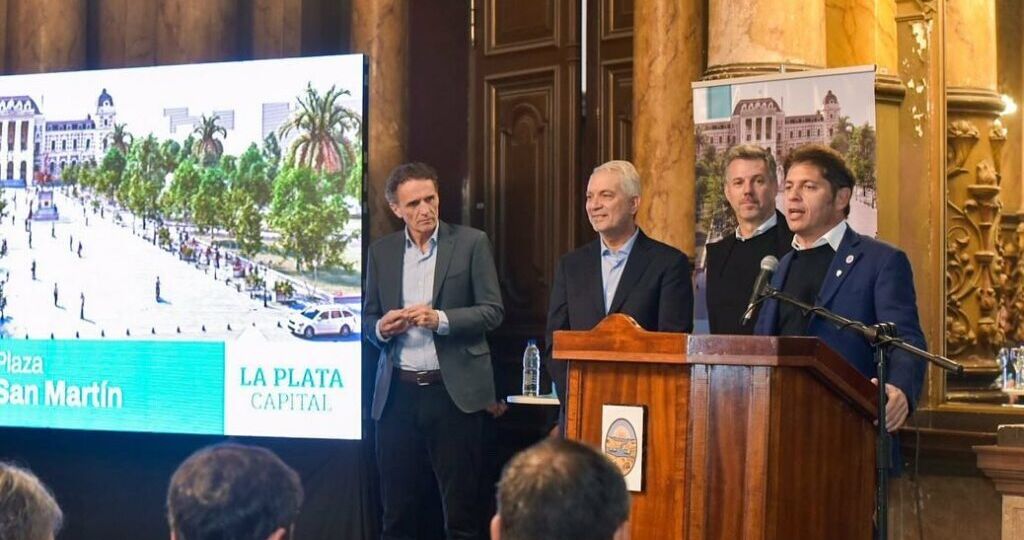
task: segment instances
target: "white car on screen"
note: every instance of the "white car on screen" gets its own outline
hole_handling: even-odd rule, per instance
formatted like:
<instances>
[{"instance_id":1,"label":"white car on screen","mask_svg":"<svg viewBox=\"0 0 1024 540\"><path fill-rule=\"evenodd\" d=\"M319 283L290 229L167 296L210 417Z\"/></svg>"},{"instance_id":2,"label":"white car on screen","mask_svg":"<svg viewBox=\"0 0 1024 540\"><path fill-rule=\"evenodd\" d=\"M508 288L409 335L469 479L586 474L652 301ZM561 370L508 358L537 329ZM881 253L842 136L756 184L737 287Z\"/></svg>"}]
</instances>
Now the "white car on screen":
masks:
<instances>
[{"instance_id":1,"label":"white car on screen","mask_svg":"<svg viewBox=\"0 0 1024 540\"><path fill-rule=\"evenodd\" d=\"M344 337L360 330L360 318L349 307L335 304L309 306L297 314L291 316L288 321L288 330L295 335L300 335L306 338L311 338L318 335L338 334Z\"/></svg>"}]
</instances>

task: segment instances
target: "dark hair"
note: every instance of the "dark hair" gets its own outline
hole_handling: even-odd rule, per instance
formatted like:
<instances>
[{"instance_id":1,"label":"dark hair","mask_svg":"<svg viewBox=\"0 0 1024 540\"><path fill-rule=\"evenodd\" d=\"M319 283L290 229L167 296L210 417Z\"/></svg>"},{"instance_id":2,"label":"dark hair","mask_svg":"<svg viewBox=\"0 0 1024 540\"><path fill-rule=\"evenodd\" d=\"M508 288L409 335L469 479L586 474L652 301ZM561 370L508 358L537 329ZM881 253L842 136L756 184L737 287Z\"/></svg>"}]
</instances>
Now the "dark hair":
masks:
<instances>
[{"instance_id":1,"label":"dark hair","mask_svg":"<svg viewBox=\"0 0 1024 540\"><path fill-rule=\"evenodd\" d=\"M399 186L408 181L413 179L434 181L435 189L438 189L438 175L435 169L426 163L418 162L412 162L400 165L394 168L389 175L386 185L385 196L388 202L393 204L397 202L396 193Z\"/></svg>"},{"instance_id":2,"label":"dark hair","mask_svg":"<svg viewBox=\"0 0 1024 540\"><path fill-rule=\"evenodd\" d=\"M611 540L619 527L628 519L630 500L621 471L601 453L580 443L561 439L548 439L516 455L506 466L498 485L497 502L503 540L524 540L542 538L556 538L560 540Z\"/></svg>"},{"instance_id":3,"label":"dark hair","mask_svg":"<svg viewBox=\"0 0 1024 540\"><path fill-rule=\"evenodd\" d=\"M815 166L820 170L822 177L828 181L832 190L833 201L841 188L853 189L855 182L855 177L842 155L833 148L819 144L806 144L795 149L788 154L783 164L784 172L788 177L788 172L793 165L800 164L810 164ZM844 210L846 217L851 212L849 203Z\"/></svg>"},{"instance_id":4,"label":"dark hair","mask_svg":"<svg viewBox=\"0 0 1024 540\"><path fill-rule=\"evenodd\" d=\"M9 463L0 462L0 538L7 540L42 540L56 534L61 527L63 519L62 512L48 488L30 471Z\"/></svg>"},{"instance_id":5,"label":"dark hair","mask_svg":"<svg viewBox=\"0 0 1024 540\"><path fill-rule=\"evenodd\" d=\"M297 517L303 500L303 491L298 474L272 452L263 448L230 443L223 443L199 450L186 459L173 474L167 496L168 521L171 529L179 540L264 540L277 529L290 527Z\"/></svg>"}]
</instances>

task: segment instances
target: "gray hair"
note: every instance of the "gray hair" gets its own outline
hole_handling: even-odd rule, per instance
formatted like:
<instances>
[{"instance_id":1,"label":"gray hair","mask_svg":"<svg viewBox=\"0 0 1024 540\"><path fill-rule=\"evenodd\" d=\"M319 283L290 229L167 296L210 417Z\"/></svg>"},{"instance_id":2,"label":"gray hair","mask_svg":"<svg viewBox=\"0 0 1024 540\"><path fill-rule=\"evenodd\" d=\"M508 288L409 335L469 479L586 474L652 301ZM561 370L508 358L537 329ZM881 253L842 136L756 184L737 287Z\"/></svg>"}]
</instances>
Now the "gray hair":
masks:
<instances>
[{"instance_id":1,"label":"gray hair","mask_svg":"<svg viewBox=\"0 0 1024 540\"><path fill-rule=\"evenodd\" d=\"M724 157L724 168L727 170L730 163L735 160L739 159L757 161L761 161L765 164L766 176L771 182L777 182L776 164L773 157L769 151L762 147L751 144L742 144L731 147L726 153Z\"/></svg>"},{"instance_id":2,"label":"gray hair","mask_svg":"<svg viewBox=\"0 0 1024 540\"><path fill-rule=\"evenodd\" d=\"M641 194L641 184L639 174L633 164L628 161L622 160L612 160L600 165L593 170L591 177L600 172L610 172L615 174L619 177L622 190L630 197L639 197Z\"/></svg>"},{"instance_id":3,"label":"gray hair","mask_svg":"<svg viewBox=\"0 0 1024 540\"><path fill-rule=\"evenodd\" d=\"M4 462L0 462L0 538L7 540L45 540L56 534L63 524L63 514L49 489L29 470Z\"/></svg>"}]
</instances>

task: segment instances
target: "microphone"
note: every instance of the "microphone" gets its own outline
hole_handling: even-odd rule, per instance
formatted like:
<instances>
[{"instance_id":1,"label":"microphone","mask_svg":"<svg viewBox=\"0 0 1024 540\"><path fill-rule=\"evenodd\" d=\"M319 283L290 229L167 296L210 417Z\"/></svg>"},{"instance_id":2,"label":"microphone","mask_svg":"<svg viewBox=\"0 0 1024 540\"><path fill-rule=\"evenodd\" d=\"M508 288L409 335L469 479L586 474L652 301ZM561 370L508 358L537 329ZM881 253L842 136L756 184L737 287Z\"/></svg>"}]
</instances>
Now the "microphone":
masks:
<instances>
[{"instance_id":1,"label":"microphone","mask_svg":"<svg viewBox=\"0 0 1024 540\"><path fill-rule=\"evenodd\" d=\"M765 287L769 284L771 278L778 266L778 259L771 255L767 255L760 261L760 272L755 281L750 299L746 310L741 320L741 325L746 326L753 316L755 309L763 295Z\"/></svg>"}]
</instances>

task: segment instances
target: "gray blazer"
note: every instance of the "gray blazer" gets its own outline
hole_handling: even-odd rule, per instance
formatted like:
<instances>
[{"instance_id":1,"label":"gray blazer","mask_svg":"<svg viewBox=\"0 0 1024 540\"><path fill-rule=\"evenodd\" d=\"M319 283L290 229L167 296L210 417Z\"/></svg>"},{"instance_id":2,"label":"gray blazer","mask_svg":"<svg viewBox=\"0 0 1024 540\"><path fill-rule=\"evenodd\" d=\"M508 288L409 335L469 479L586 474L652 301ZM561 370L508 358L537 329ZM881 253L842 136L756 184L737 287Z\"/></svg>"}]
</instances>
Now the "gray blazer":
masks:
<instances>
[{"instance_id":1,"label":"gray blazer","mask_svg":"<svg viewBox=\"0 0 1024 540\"><path fill-rule=\"evenodd\" d=\"M485 333L501 325L504 312L493 256L485 233L476 229L440 222L439 227L432 307L446 312L450 329L449 335L433 335L444 384L454 403L464 412L470 413L482 410L496 401L490 353ZM372 407L372 418L379 420L387 400L393 369L398 364L392 353L391 341L381 342L377 337L376 326L381 317L390 310L403 308L402 274L405 245L405 229L379 239L369 248L362 320L362 335L380 349Z\"/></svg>"}]
</instances>

